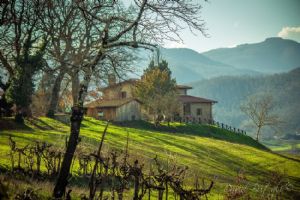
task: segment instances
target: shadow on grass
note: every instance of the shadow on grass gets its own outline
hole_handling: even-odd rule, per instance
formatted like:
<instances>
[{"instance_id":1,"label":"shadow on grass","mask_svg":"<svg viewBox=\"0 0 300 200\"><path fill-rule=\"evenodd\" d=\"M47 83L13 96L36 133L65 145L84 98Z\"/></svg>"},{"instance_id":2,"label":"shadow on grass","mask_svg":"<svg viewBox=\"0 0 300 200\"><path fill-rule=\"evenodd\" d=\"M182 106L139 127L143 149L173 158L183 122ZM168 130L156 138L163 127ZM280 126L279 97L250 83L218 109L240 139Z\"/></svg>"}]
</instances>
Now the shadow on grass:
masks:
<instances>
[{"instance_id":1,"label":"shadow on grass","mask_svg":"<svg viewBox=\"0 0 300 200\"><path fill-rule=\"evenodd\" d=\"M28 121L30 124L41 130L57 130L54 127L49 125L49 124L42 120L36 117L32 117L34 118L29 118Z\"/></svg>"},{"instance_id":2,"label":"shadow on grass","mask_svg":"<svg viewBox=\"0 0 300 200\"><path fill-rule=\"evenodd\" d=\"M132 121L112 123L119 126L126 127L135 128L148 131L155 131L162 132L175 133L189 135L204 137L212 138L216 139L230 142L235 143L247 145L253 147L264 150L271 151L267 147L248 136L242 134L236 133L209 125L191 124L181 124L177 126L171 126L161 125L157 127L153 124L145 121L140 120L138 121Z\"/></svg>"},{"instance_id":3,"label":"shadow on grass","mask_svg":"<svg viewBox=\"0 0 300 200\"><path fill-rule=\"evenodd\" d=\"M272 153L281 157L287 159L297 162L299 162L300 164L300 159L296 158L286 155L281 154L277 152L272 152Z\"/></svg>"},{"instance_id":4,"label":"shadow on grass","mask_svg":"<svg viewBox=\"0 0 300 200\"><path fill-rule=\"evenodd\" d=\"M10 118L12 117L8 118L0 118L0 131L3 130L20 130L33 131L33 129L25 124L19 124L15 122L14 118Z\"/></svg>"},{"instance_id":5,"label":"shadow on grass","mask_svg":"<svg viewBox=\"0 0 300 200\"><path fill-rule=\"evenodd\" d=\"M267 181L270 176L272 170L268 170L268 164L260 163L253 163L242 156L237 156L233 154L228 151L225 151L220 148L207 148L200 145L196 147L193 143L185 141L185 144L165 139L159 137L151 136L156 140L160 141L165 144L172 147L173 146L177 148L185 151L197 157L197 160L201 161L201 163L195 165L201 166L205 166L213 170L209 173L213 173L210 175L217 175L222 181L229 182L234 180L235 176L240 170L244 171L246 176L250 176L255 177L255 180L252 178L250 182L254 183ZM295 177L289 177L295 184L300 178ZM277 162L273 162L272 165L276 165ZM278 165L282 162L278 161ZM183 153L181 156L185 156ZM186 163L188 165L192 163ZM233 174L234 171L236 174Z\"/></svg>"}]
</instances>

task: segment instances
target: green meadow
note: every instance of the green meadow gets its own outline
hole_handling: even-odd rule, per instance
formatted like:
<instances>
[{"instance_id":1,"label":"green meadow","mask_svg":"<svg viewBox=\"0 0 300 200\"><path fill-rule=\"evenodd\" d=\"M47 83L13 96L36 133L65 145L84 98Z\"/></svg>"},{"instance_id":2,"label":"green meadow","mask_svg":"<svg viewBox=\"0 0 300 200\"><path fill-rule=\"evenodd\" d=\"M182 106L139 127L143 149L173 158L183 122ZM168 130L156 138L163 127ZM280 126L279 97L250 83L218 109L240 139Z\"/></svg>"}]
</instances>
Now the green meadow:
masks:
<instances>
[{"instance_id":1,"label":"green meadow","mask_svg":"<svg viewBox=\"0 0 300 200\"><path fill-rule=\"evenodd\" d=\"M300 161L296 158L291 158L273 152L248 136L227 131L211 125L204 125L171 123L170 127L165 124L156 129L151 123L140 121L123 124L109 124L106 137L104 141L105 147L104 151L115 150L120 152L125 150L128 135L128 149L131 160L138 159L145 164L146 168L156 155L166 165L173 165L188 166L187 180L187 184L191 183L195 176L203 178L206 181L213 180L215 184L208 199L223 199L223 195L226 188L229 184L235 184L236 176L240 171L245 176L249 187L260 186L264 186L273 171L283 173L292 186L292 193L299 195L300 187ZM24 126L16 126L12 119L7 118L1 121L0 127L5 127L0 130L0 165L2 169L9 170L11 166L10 158L8 154L10 148L8 144L8 137L11 135L16 142L17 146L21 147L36 141L45 141L53 145L57 148L63 148L65 144L65 140L69 134L69 125L53 119L43 117L27 121ZM102 135L106 122L97 120L90 118L85 118L82 124L80 133L81 141L78 146L78 150L89 152L95 151ZM85 188L75 184L78 192L86 191ZM72 168L74 176L76 176L76 165ZM35 187L42 187L38 183ZM46 183L51 187L51 183ZM49 188L48 193L52 192Z\"/></svg>"}]
</instances>

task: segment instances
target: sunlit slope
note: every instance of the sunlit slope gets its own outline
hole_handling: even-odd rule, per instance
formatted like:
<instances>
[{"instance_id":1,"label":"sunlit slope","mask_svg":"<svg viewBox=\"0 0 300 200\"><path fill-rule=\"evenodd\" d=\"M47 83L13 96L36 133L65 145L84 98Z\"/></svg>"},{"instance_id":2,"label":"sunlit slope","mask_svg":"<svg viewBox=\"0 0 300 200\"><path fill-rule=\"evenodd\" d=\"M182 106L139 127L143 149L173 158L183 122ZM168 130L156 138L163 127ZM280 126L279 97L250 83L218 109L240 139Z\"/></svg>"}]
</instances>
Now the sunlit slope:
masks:
<instances>
[{"instance_id":1,"label":"sunlit slope","mask_svg":"<svg viewBox=\"0 0 300 200\"><path fill-rule=\"evenodd\" d=\"M295 183L299 182L300 178L300 162L280 156L269 151L249 137L226 131L210 126L186 125L172 124L171 128L163 127L159 130L155 130L152 126L144 122L139 122L126 127L109 124L107 135L105 139L106 148L124 150L127 139L127 134L129 134L129 152L132 157L138 158L147 165L147 162L156 155L162 160L169 160L180 165L185 165L189 167L192 172L196 172L207 178L215 179L217 183L216 188L222 188L224 184L232 182L238 171L243 170L249 181L254 182L260 182L264 177L268 175L270 170L280 170L285 171L286 175ZM69 128L67 125L55 120L47 118L40 118L26 123L26 127L13 128L14 126L13 122L7 122L0 124L4 130L0 129L0 164L5 167L9 167L10 163L7 154L9 150L8 141L8 136L12 135L16 141L18 146L23 146L36 140L46 141L54 145L63 147L65 143L65 139L69 132ZM84 147L90 151L95 150L101 137L106 122L95 120L87 117L83 122L81 133L81 137L80 148Z\"/></svg>"}]
</instances>

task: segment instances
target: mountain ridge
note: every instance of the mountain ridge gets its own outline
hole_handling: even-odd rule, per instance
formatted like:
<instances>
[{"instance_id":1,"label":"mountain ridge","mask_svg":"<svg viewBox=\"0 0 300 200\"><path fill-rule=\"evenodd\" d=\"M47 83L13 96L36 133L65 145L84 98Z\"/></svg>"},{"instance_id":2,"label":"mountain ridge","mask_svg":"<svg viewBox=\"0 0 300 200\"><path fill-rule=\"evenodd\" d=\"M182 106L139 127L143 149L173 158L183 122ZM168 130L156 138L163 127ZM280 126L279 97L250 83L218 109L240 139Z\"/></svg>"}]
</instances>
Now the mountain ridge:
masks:
<instances>
[{"instance_id":1,"label":"mountain ridge","mask_svg":"<svg viewBox=\"0 0 300 200\"><path fill-rule=\"evenodd\" d=\"M236 75L234 76L246 75L255 76L263 74L270 74L286 72L300 66L300 43L295 41L276 37L266 38L263 42L242 44L232 48L220 48L201 53L189 48L166 48L160 47L160 51L162 58L168 62L174 78L176 78L178 83L186 83L227 75ZM153 56L146 50L142 50L138 52L140 58L138 65L140 69L145 69Z\"/></svg>"},{"instance_id":2,"label":"mountain ridge","mask_svg":"<svg viewBox=\"0 0 300 200\"><path fill-rule=\"evenodd\" d=\"M280 37L273 37L267 38L262 42L247 44L240 44L235 47L231 48L221 48L210 50L202 54L212 59L217 61L221 61L226 64L234 66L240 69L248 69L258 71L262 73L268 73L285 72L295 68L299 66L300 62L300 43L293 40L278 38Z\"/></svg>"}]
</instances>

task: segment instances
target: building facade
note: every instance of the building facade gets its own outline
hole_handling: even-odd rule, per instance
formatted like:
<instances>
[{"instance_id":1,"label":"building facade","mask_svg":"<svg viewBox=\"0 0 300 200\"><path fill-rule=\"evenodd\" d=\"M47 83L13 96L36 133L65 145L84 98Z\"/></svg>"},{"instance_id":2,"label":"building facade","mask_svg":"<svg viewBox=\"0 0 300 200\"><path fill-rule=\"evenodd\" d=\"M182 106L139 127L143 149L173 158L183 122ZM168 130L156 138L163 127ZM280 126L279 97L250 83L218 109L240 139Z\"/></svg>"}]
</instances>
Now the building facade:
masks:
<instances>
[{"instance_id":1,"label":"building facade","mask_svg":"<svg viewBox=\"0 0 300 200\"><path fill-rule=\"evenodd\" d=\"M102 89L103 96L99 99L85 105L86 111L87 116L93 117L97 119L100 119L114 121L122 121L141 120L141 102L137 99L133 97L134 86L137 79L131 79L118 83L116 83L115 77L109 77L109 83L108 87Z\"/></svg>"},{"instance_id":2,"label":"building facade","mask_svg":"<svg viewBox=\"0 0 300 200\"><path fill-rule=\"evenodd\" d=\"M139 100L134 97L134 90L137 79L130 79L122 82L116 83L115 77L110 77L108 87L102 89L103 94L102 98L90 103L85 105L86 111L87 116L90 116L99 119L115 121L126 121L143 119L144 114L144 110L142 110L142 104ZM180 121L186 122L205 123L211 123L213 120L212 108L213 104L217 103L216 101L199 97L188 95L188 90L193 88L192 87L183 85L177 85L178 97L178 101L180 102L180 106L179 113L174 114L174 119Z\"/></svg>"},{"instance_id":3,"label":"building facade","mask_svg":"<svg viewBox=\"0 0 300 200\"><path fill-rule=\"evenodd\" d=\"M217 103L217 101L212 100L200 97L199 97L188 95L188 90L193 88L192 87L181 85L177 85L177 88L179 95L178 99L181 104L180 113L178 113L178 117L183 121L188 122L194 122L203 124L206 123L211 123L213 120L213 115L212 110L213 104Z\"/></svg>"}]
</instances>

